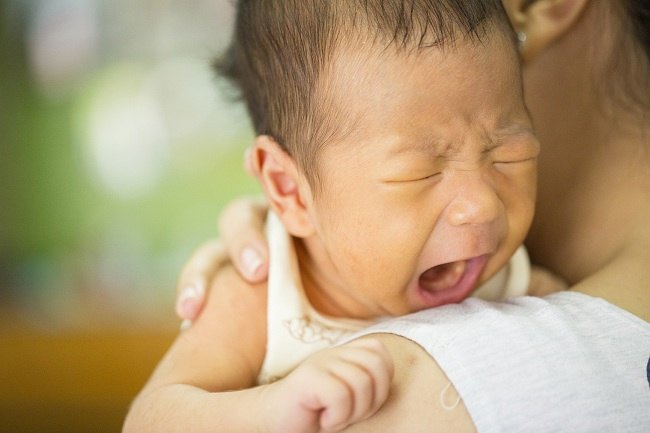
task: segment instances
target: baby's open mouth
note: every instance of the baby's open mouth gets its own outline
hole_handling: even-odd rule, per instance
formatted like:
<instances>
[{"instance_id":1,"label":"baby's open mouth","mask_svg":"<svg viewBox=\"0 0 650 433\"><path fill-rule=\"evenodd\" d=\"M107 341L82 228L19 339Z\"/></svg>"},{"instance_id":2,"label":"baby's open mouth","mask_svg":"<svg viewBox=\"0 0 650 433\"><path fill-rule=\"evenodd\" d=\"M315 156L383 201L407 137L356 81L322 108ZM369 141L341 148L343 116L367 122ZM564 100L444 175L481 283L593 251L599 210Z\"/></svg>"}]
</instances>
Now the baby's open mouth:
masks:
<instances>
[{"instance_id":1,"label":"baby's open mouth","mask_svg":"<svg viewBox=\"0 0 650 433\"><path fill-rule=\"evenodd\" d=\"M433 292L445 290L456 285L463 276L467 267L467 261L458 261L456 262L446 263L432 267L420 275L419 280L419 286L426 290Z\"/></svg>"},{"instance_id":2,"label":"baby's open mouth","mask_svg":"<svg viewBox=\"0 0 650 433\"><path fill-rule=\"evenodd\" d=\"M472 294L478 283L480 276L485 268L489 257L485 255L465 260L461 260L437 265L428 269L419 276L418 281L419 291L421 298L428 307L432 307L452 303L456 303L460 302Z\"/></svg>"}]
</instances>

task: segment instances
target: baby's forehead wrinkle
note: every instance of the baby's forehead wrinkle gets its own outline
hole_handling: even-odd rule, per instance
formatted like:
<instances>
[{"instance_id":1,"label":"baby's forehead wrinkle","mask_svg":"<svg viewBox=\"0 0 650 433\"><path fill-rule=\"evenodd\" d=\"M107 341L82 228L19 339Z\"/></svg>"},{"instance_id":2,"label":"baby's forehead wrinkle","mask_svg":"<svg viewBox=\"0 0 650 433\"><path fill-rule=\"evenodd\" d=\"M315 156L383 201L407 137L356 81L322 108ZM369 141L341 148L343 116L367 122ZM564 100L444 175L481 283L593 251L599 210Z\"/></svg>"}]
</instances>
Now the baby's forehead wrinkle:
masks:
<instances>
[{"instance_id":1,"label":"baby's forehead wrinkle","mask_svg":"<svg viewBox=\"0 0 650 433\"><path fill-rule=\"evenodd\" d=\"M437 155L441 156L447 153L451 146L449 141L437 136L428 136L424 138L417 138L412 136L398 135L394 135L391 140L389 154L390 157L406 153L415 154Z\"/></svg>"},{"instance_id":2,"label":"baby's forehead wrinkle","mask_svg":"<svg viewBox=\"0 0 650 433\"><path fill-rule=\"evenodd\" d=\"M496 130L493 134L494 139L498 141L498 140L509 136L520 135L534 135L534 130L531 125L524 124L520 123L511 123L501 127Z\"/></svg>"},{"instance_id":3,"label":"baby's forehead wrinkle","mask_svg":"<svg viewBox=\"0 0 650 433\"><path fill-rule=\"evenodd\" d=\"M501 128L501 127L490 132L483 130L465 134L455 139L450 139L435 135L430 135L422 137L418 137L406 135L395 135L392 139L390 145L389 156L396 156L402 154L417 154L450 159L456 159L466 153L476 152L482 154L487 153L502 144L502 139L509 136L533 133L531 128L523 125L512 124Z\"/></svg>"}]
</instances>

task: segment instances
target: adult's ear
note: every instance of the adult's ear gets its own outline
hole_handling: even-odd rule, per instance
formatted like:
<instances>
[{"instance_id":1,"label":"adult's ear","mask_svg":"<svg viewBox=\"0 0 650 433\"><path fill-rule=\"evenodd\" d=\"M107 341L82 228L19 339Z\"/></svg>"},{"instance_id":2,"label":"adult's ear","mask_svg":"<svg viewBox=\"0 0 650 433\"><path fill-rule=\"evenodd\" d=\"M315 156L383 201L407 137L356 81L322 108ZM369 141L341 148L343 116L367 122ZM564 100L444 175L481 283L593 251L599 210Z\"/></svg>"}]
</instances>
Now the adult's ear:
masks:
<instances>
[{"instance_id":1,"label":"adult's ear","mask_svg":"<svg viewBox=\"0 0 650 433\"><path fill-rule=\"evenodd\" d=\"M256 136L248 162L250 170L260 183L263 189L271 207L283 222L287 230L291 235L299 237L308 237L314 233L314 228L308 213L308 208L311 204L313 198L309 184L303 175L299 171L295 161L273 138L267 135Z\"/></svg>"},{"instance_id":2,"label":"adult's ear","mask_svg":"<svg viewBox=\"0 0 650 433\"><path fill-rule=\"evenodd\" d=\"M561 37L574 26L588 5L590 0L503 0L503 4L514 28L520 37L520 52L524 62L532 60L536 55Z\"/></svg>"}]
</instances>

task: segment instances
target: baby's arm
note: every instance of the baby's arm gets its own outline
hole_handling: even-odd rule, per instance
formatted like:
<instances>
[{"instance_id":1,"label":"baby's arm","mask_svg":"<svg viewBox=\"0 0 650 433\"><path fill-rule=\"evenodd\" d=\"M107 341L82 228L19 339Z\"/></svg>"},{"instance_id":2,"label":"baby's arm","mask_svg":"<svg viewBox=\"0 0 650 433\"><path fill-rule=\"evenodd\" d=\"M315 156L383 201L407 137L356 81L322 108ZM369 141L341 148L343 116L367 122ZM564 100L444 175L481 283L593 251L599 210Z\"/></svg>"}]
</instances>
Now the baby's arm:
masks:
<instances>
[{"instance_id":1,"label":"baby's arm","mask_svg":"<svg viewBox=\"0 0 650 433\"><path fill-rule=\"evenodd\" d=\"M270 432L295 433L324 431L321 427L342 428L373 414L387 397L392 371L391 360L383 346L376 342L357 342L320 352L309 358L284 379L269 385L253 387L263 359L266 342L266 289L245 284L232 269L226 269L216 278L204 312L191 328L181 333L131 407L124 426L123 432L165 431L170 432Z\"/></svg>"},{"instance_id":2,"label":"baby's arm","mask_svg":"<svg viewBox=\"0 0 650 433\"><path fill-rule=\"evenodd\" d=\"M388 398L393 371L392 359L383 344L376 339L361 339L341 346L321 351L311 356L286 377L268 386L264 392L267 405L272 405L265 423L269 433L302 433L340 431L349 426L372 416Z\"/></svg>"}]
</instances>

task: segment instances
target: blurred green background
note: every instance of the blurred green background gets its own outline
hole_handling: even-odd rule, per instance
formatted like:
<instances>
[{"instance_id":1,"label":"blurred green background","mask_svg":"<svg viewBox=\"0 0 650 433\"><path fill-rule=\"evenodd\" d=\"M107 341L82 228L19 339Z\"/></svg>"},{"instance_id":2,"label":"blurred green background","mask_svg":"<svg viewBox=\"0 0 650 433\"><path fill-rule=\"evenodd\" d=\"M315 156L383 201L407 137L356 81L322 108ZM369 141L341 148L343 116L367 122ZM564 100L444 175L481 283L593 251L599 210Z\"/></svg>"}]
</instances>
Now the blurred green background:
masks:
<instances>
[{"instance_id":1,"label":"blurred green background","mask_svg":"<svg viewBox=\"0 0 650 433\"><path fill-rule=\"evenodd\" d=\"M1 0L0 14L0 350L1 416L14 416L14 426L5 431L44 431L42 425L21 418L39 410L55 418L62 412L79 413L74 389L111 393L92 380L107 381L101 374L121 375L121 371L91 372L67 391L55 389L77 379L64 378L70 364L95 365L94 370L122 365L139 371L126 386L115 392L125 394L111 403L113 411L99 430L80 421L60 419L49 431L114 431L129 393L137 389L178 326L173 311L176 278L184 261L200 242L216 235L216 218L223 205L233 197L259 190L242 168L242 154L253 136L242 105L233 101L227 86L215 77L209 65L222 50L231 32L233 9L229 0ZM158 341L143 360L136 352L154 337ZM102 419L101 400L93 410L95 423ZM63 350L67 353L58 363L45 361ZM69 401L61 406L52 403L65 393ZM43 399L46 384L51 395ZM26 383L20 373L35 383ZM15 389L5 384L13 380Z\"/></svg>"},{"instance_id":2,"label":"blurred green background","mask_svg":"<svg viewBox=\"0 0 650 433\"><path fill-rule=\"evenodd\" d=\"M2 46L0 110L0 173L2 185L0 232L1 288L4 298L34 310L51 325L66 325L101 320L96 310L90 318L83 311L84 303L99 301L110 321L126 314L131 321L169 307L176 277L183 262L198 242L216 235L215 221L219 210L233 196L257 190L242 168L242 152L251 139L248 122L240 104L234 103L210 69L210 62L222 49L230 33L231 9L227 1L166 1L162 0L114 1L73 0L4 1L2 9Z\"/></svg>"}]
</instances>

